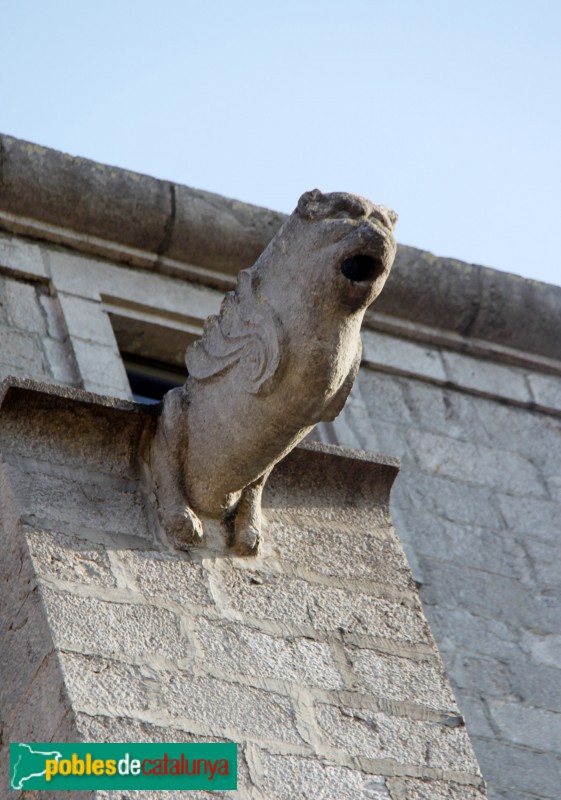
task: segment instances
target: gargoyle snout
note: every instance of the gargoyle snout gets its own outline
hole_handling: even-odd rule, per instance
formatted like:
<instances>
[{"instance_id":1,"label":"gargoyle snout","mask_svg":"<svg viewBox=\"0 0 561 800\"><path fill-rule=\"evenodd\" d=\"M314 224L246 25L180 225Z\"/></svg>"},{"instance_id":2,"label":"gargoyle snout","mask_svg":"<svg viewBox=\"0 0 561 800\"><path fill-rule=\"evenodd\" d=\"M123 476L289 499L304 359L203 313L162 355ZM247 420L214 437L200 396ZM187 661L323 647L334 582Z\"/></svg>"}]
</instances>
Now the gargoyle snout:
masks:
<instances>
[{"instance_id":1,"label":"gargoyle snout","mask_svg":"<svg viewBox=\"0 0 561 800\"><path fill-rule=\"evenodd\" d=\"M379 205L377 206L373 206L368 217L370 221L377 220L392 233L398 220L398 216L396 212L383 205Z\"/></svg>"}]
</instances>

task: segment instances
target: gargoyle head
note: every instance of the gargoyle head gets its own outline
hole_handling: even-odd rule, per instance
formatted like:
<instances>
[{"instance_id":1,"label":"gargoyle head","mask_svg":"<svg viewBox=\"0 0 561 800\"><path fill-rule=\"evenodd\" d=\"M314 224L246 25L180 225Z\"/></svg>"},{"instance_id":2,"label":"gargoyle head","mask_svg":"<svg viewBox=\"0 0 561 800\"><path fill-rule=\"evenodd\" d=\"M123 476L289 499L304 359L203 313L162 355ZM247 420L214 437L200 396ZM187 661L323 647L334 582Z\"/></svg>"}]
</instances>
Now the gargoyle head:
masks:
<instances>
[{"instance_id":1,"label":"gargoyle head","mask_svg":"<svg viewBox=\"0 0 561 800\"><path fill-rule=\"evenodd\" d=\"M305 257L308 280L318 280L323 290L334 296L327 288L330 283L344 305L354 310L364 310L380 293L388 276L396 251L393 229L397 221L397 214L385 206L375 205L365 198L346 193L323 194L318 189L302 194L296 209L289 222L293 235L297 237L299 255ZM331 271L329 278L325 271Z\"/></svg>"}]
</instances>

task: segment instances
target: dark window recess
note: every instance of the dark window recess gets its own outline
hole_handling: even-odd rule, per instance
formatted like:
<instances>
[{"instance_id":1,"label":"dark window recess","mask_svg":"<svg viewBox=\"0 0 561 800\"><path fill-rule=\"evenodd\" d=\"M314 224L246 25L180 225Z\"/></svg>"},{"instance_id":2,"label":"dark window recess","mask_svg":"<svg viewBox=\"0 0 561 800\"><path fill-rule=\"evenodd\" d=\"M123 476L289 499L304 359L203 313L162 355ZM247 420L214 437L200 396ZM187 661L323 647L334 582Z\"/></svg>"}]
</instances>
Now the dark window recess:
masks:
<instances>
[{"instance_id":1,"label":"dark window recess","mask_svg":"<svg viewBox=\"0 0 561 800\"><path fill-rule=\"evenodd\" d=\"M123 354L123 361L127 374L133 398L136 402L147 403L158 403L170 389L183 385L187 376L186 372L168 365L135 356Z\"/></svg>"}]
</instances>

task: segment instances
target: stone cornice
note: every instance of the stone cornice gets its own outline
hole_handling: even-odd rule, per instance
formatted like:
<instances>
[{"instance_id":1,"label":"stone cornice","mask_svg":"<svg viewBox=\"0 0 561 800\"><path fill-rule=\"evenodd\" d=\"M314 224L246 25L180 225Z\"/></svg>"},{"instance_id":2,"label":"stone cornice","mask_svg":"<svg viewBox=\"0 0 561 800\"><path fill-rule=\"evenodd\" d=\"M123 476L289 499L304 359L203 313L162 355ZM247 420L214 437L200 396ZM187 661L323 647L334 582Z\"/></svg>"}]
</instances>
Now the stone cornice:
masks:
<instances>
[{"instance_id":1,"label":"stone cornice","mask_svg":"<svg viewBox=\"0 0 561 800\"><path fill-rule=\"evenodd\" d=\"M86 160L0 134L0 228L133 265L228 289L237 271L252 264L286 217L280 213L195 189ZM475 339L557 360L561 338L561 288L460 261L437 257L412 247L400 246L390 280L365 323L377 328L376 313L461 336L466 343Z\"/></svg>"}]
</instances>

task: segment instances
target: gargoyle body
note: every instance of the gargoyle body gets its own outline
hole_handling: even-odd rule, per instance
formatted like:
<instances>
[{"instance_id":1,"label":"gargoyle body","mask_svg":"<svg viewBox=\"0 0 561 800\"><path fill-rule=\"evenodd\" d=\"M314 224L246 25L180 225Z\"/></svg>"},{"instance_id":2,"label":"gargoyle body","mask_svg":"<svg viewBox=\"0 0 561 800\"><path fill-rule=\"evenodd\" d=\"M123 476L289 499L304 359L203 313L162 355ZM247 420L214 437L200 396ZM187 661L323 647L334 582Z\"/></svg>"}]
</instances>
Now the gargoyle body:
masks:
<instances>
[{"instance_id":1,"label":"gargoyle body","mask_svg":"<svg viewBox=\"0 0 561 800\"><path fill-rule=\"evenodd\" d=\"M188 347L185 356L189 375L184 387L170 391L165 397L152 450L152 463L162 524L180 546L189 546L204 536L198 513L224 518L233 524L232 545L238 554L258 553L261 537L261 491L272 468L320 421L334 420L343 407L358 371L361 353L360 327L366 309L380 292L388 276L396 249L392 232L397 215L362 198L344 193L322 194L317 190L303 194L296 209L267 247L254 266L239 273L236 290L226 295L219 314L206 320L203 337Z\"/></svg>"}]
</instances>

